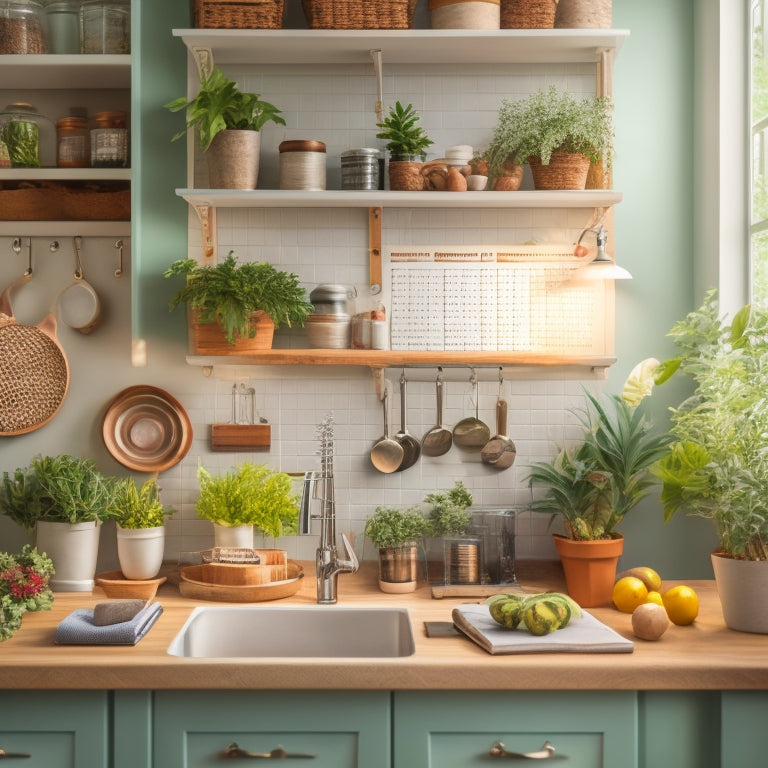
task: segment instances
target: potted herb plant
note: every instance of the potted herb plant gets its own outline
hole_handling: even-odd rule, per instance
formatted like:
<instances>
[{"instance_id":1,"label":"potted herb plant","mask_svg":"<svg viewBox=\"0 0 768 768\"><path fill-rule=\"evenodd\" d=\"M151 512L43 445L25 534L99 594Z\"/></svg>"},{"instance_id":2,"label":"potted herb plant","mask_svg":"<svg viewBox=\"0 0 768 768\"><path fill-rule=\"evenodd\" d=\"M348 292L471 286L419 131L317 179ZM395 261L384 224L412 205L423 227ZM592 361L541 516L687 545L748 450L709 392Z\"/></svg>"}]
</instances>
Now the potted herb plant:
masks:
<instances>
[{"instance_id":1,"label":"potted herb plant","mask_svg":"<svg viewBox=\"0 0 768 768\"><path fill-rule=\"evenodd\" d=\"M387 507L378 507L370 518L366 521L365 534L378 550L379 568L379 588L385 593L404 593L414 591L418 580L418 543L428 531L428 523L417 508L402 509Z\"/></svg>"},{"instance_id":2,"label":"potted herb plant","mask_svg":"<svg viewBox=\"0 0 768 768\"><path fill-rule=\"evenodd\" d=\"M510 162L520 165L530 164L535 189L584 189L590 163L600 163L610 159L613 140L613 131L610 100L605 97L593 97L578 101L568 93L551 86L548 90L536 92L519 101L503 100L489 149L491 175L500 175L504 166Z\"/></svg>"},{"instance_id":3,"label":"potted herb plant","mask_svg":"<svg viewBox=\"0 0 768 768\"><path fill-rule=\"evenodd\" d=\"M96 467L94 461L65 455L35 457L27 468L17 468L13 474L4 471L0 491L0 511L27 530L36 529L37 549L47 554L54 562L55 576L50 580L53 591L92 591L94 584L101 523L109 517L113 494L112 484Z\"/></svg>"},{"instance_id":4,"label":"potted herb plant","mask_svg":"<svg viewBox=\"0 0 768 768\"><path fill-rule=\"evenodd\" d=\"M649 492L655 480L650 470L654 463L664 456L671 439L667 433L654 433L641 404L631 405L620 396L611 394L603 401L587 391L587 408L579 415L585 431L582 441L575 446L562 448L552 460L531 463L528 479L532 487L537 487L544 492L532 500L530 510L563 517L567 535L555 535L555 543L563 564L569 594L583 607L610 604L618 560L623 550L623 537L616 529L623 519ZM598 562L607 566L604 578L598 576Z\"/></svg>"},{"instance_id":5,"label":"potted herb plant","mask_svg":"<svg viewBox=\"0 0 768 768\"><path fill-rule=\"evenodd\" d=\"M160 501L157 478L150 478L139 486L133 477L127 477L114 480L113 498L109 509L110 515L116 522L118 559L123 576L127 579L141 580L154 578L160 570L164 554L165 532L165 518L174 511L170 508L164 507Z\"/></svg>"},{"instance_id":6,"label":"potted herb plant","mask_svg":"<svg viewBox=\"0 0 768 768\"><path fill-rule=\"evenodd\" d=\"M404 107L398 100L381 122L376 125L381 129L375 136L387 142L385 148L390 154L389 173L390 189L404 191L418 191L424 189L424 179L421 173L421 167L425 157L425 150L434 143L418 123L420 118L411 103Z\"/></svg>"},{"instance_id":7,"label":"potted herb plant","mask_svg":"<svg viewBox=\"0 0 768 768\"><path fill-rule=\"evenodd\" d=\"M196 507L197 515L214 523L215 546L253 547L254 529L273 538L294 534L298 531L299 496L294 490L290 476L281 472L276 472L265 466L244 462L229 472L214 476L202 467L198 469L200 492Z\"/></svg>"},{"instance_id":8,"label":"potted herb plant","mask_svg":"<svg viewBox=\"0 0 768 768\"><path fill-rule=\"evenodd\" d=\"M280 115L280 110L272 104L262 100L259 94L243 92L216 67L207 78L201 75L200 89L194 98L180 97L163 106L173 112L186 110L186 128L174 136L173 140L180 138L191 129L196 131L200 145L208 160L210 188L255 189L258 181L260 142L260 130L268 122L285 125L285 121Z\"/></svg>"},{"instance_id":9,"label":"potted herb plant","mask_svg":"<svg viewBox=\"0 0 768 768\"><path fill-rule=\"evenodd\" d=\"M674 358L651 369L654 381L659 385L678 370L692 377L695 391L671 411L673 443L652 469L662 483L661 499L667 521L680 511L713 521L719 540L719 548L710 555L726 624L732 629L768 634L768 606L764 603L768 580L768 411L768 311L745 306L728 322L720 317L717 292L708 292L701 306L674 325L669 334L680 353Z\"/></svg>"},{"instance_id":10,"label":"potted herb plant","mask_svg":"<svg viewBox=\"0 0 768 768\"><path fill-rule=\"evenodd\" d=\"M214 266L200 265L193 259L176 260L166 271L164 277L186 276L185 285L172 298L169 305L171 310L184 303L191 312L192 331L191 340L193 351L198 354L234 354L253 349L270 349L275 328L283 326L303 326L306 318L314 310L295 274L278 270L268 263L247 262L239 265L231 251L224 261Z\"/></svg>"}]
</instances>

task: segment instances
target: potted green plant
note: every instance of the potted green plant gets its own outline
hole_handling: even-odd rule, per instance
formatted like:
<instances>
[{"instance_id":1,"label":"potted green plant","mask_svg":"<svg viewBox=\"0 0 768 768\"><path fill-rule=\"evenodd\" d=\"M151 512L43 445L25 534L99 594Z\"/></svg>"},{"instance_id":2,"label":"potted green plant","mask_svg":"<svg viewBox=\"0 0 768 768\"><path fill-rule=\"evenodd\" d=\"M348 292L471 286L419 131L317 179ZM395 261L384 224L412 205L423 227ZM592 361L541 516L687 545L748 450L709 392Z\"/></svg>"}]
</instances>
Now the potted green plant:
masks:
<instances>
[{"instance_id":1,"label":"potted green plant","mask_svg":"<svg viewBox=\"0 0 768 768\"><path fill-rule=\"evenodd\" d=\"M314 309L296 275L278 269L266 262L248 262L239 264L231 251L224 261L214 266L200 265L193 259L183 259L173 262L164 274L168 278L180 275L186 278L185 284L172 298L169 306L171 310L184 303L191 312L193 351L199 354L232 354L252 349L270 349L275 328L283 326L303 326L306 318ZM222 344L222 332L226 344Z\"/></svg>"},{"instance_id":2,"label":"potted green plant","mask_svg":"<svg viewBox=\"0 0 768 768\"><path fill-rule=\"evenodd\" d=\"M503 167L510 162L520 165L530 164L535 189L584 189L590 163L606 162L612 154L613 132L610 100L605 97L592 97L578 101L568 93L551 86L548 90L534 92L524 99L517 101L504 100L500 108L489 151L491 173L495 176L501 174Z\"/></svg>"},{"instance_id":3,"label":"potted green plant","mask_svg":"<svg viewBox=\"0 0 768 768\"><path fill-rule=\"evenodd\" d=\"M379 588L385 593L403 593L415 590L418 579L418 543L428 531L428 523L417 508L402 509L389 507L377 507L373 515L366 521L365 534L378 550L379 568Z\"/></svg>"},{"instance_id":4,"label":"potted green plant","mask_svg":"<svg viewBox=\"0 0 768 768\"><path fill-rule=\"evenodd\" d=\"M420 117L411 103L404 107L398 100L394 106L390 107L389 112L377 126L381 129L375 136L387 142L385 148L390 154L389 173L390 189L404 191L418 191L424 189L424 181L421 171L426 149L434 143L419 124Z\"/></svg>"},{"instance_id":5,"label":"potted green plant","mask_svg":"<svg viewBox=\"0 0 768 768\"><path fill-rule=\"evenodd\" d=\"M195 510L200 518L209 520L214 524L215 546L253 546L254 529L273 538L294 534L298 531L299 496L294 490L290 476L281 472L276 472L266 466L244 462L231 471L214 476L202 467L198 469L200 493Z\"/></svg>"},{"instance_id":6,"label":"potted green plant","mask_svg":"<svg viewBox=\"0 0 768 768\"><path fill-rule=\"evenodd\" d=\"M117 541L117 552L121 570L125 578L141 580L154 578L160 570L164 554L165 532L165 518L174 511L161 503L159 496L159 488L156 476L147 480L139 486L133 477L114 479L113 497L109 510L111 517L116 521Z\"/></svg>"},{"instance_id":7,"label":"potted green plant","mask_svg":"<svg viewBox=\"0 0 768 768\"><path fill-rule=\"evenodd\" d=\"M17 468L13 474L4 471L0 491L0 511L27 530L36 529L37 549L48 554L54 563L55 575L51 580L51 587L56 591L92 591L94 583L101 523L109 517L113 494L112 484L96 467L92 460L63 455L35 457L27 468Z\"/></svg>"},{"instance_id":8,"label":"potted green plant","mask_svg":"<svg viewBox=\"0 0 768 768\"><path fill-rule=\"evenodd\" d=\"M578 415L584 428L583 439L575 446L562 448L552 460L531 463L528 479L531 486L540 488L544 492L532 500L530 510L560 516L564 520L567 536L555 535L555 543L563 564L569 593L581 606L588 607L610 603L618 559L623 549L623 537L616 529L623 519L649 492L655 480L650 470L654 463L664 455L671 440L668 434L655 432L641 404L631 405L620 396L611 393L603 401L587 391L587 408ZM594 556L608 566L604 581L597 580L597 568L591 561ZM580 571L584 562L590 563L587 577Z\"/></svg>"},{"instance_id":9,"label":"potted green plant","mask_svg":"<svg viewBox=\"0 0 768 768\"><path fill-rule=\"evenodd\" d=\"M681 512L709 519L714 523L720 547L710 556L726 623L731 629L768 634L768 608L765 604L765 593L768 586L768 409L765 398L768 391L768 311L746 305L728 322L720 317L717 292L708 292L701 306L672 327L669 335L679 351L676 357L652 368L653 381L660 385L678 370L692 377L695 390L671 411L673 443L652 469L662 483L661 499L666 521Z\"/></svg>"},{"instance_id":10,"label":"potted green plant","mask_svg":"<svg viewBox=\"0 0 768 768\"><path fill-rule=\"evenodd\" d=\"M243 92L217 68L213 68L208 78L202 75L200 89L194 98L179 97L163 106L173 112L186 110L186 128L174 136L172 140L180 138L192 129L196 131L200 145L208 160L210 188L256 189L258 179L260 144L260 130L268 122L285 125L285 121L280 115L280 110L272 104L262 100L259 94Z\"/></svg>"}]
</instances>

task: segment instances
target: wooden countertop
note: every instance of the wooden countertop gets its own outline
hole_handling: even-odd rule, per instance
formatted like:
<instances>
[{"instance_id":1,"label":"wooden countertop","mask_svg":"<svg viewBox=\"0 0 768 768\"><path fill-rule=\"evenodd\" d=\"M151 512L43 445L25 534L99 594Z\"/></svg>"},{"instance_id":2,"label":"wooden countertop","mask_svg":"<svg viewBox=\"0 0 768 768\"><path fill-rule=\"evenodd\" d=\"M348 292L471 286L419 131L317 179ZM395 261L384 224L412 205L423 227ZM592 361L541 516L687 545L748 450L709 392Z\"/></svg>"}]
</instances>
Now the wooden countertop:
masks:
<instances>
[{"instance_id":1,"label":"wooden countertop","mask_svg":"<svg viewBox=\"0 0 768 768\"><path fill-rule=\"evenodd\" d=\"M157 598L165 610L155 625L135 647L54 645L54 632L59 622L76 608L91 607L106 598L98 587L93 593L57 593L52 611L25 614L21 629L9 640L0 644L0 689L450 689L455 690L692 689L768 689L768 636L734 632L725 627L714 581L688 581L700 596L700 612L695 624L685 627L671 626L659 642L646 642L632 636L630 616L609 608L590 609L593 615L636 643L633 654L535 654L491 656L465 637L428 638L424 628L424 621L451 621L451 608L461 603L480 601L476 598L433 599L428 585L409 595L388 595L377 590L375 570L368 562L359 574L339 577L339 605L406 606L412 621L416 649L414 656L392 659L306 659L205 660L168 656L165 650L196 605L214 605L183 598L170 582L162 587ZM522 589L533 592L562 587L550 570L533 565L520 579ZM303 588L293 597L263 605L315 604L314 563L306 563Z\"/></svg>"}]
</instances>

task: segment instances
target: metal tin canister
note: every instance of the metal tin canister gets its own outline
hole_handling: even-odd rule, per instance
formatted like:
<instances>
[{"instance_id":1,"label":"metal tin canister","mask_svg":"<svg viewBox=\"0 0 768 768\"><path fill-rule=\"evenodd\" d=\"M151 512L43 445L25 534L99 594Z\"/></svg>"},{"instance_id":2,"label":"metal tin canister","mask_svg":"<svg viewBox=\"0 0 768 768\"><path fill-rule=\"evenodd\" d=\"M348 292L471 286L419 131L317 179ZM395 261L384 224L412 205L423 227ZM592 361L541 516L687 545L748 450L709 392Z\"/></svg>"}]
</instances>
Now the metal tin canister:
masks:
<instances>
[{"instance_id":1,"label":"metal tin canister","mask_svg":"<svg viewBox=\"0 0 768 768\"><path fill-rule=\"evenodd\" d=\"M380 175L379 150L374 148L363 148L349 150L341 153L341 189L364 190L379 190Z\"/></svg>"},{"instance_id":2,"label":"metal tin canister","mask_svg":"<svg viewBox=\"0 0 768 768\"><path fill-rule=\"evenodd\" d=\"M287 140L280 143L279 148L279 188L285 190L326 190L326 146L324 142L313 140Z\"/></svg>"}]
</instances>

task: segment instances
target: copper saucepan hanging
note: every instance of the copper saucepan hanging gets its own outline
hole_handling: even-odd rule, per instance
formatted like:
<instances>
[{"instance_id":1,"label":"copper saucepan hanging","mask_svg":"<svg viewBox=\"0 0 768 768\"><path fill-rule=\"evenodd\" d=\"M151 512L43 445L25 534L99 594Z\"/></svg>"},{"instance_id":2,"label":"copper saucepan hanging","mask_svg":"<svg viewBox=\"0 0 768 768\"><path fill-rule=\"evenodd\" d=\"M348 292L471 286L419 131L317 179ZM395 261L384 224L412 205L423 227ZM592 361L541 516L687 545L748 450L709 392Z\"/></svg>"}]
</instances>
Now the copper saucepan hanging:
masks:
<instances>
[{"instance_id":1,"label":"copper saucepan hanging","mask_svg":"<svg viewBox=\"0 0 768 768\"><path fill-rule=\"evenodd\" d=\"M13 291L32 277L30 272L6 288L0 296L0 436L12 436L31 432L47 424L58 412L68 392L70 372L66 356L57 339L57 325L55 315L51 312L37 325L31 326L18 323L13 314L11 299Z\"/></svg>"}]
</instances>

